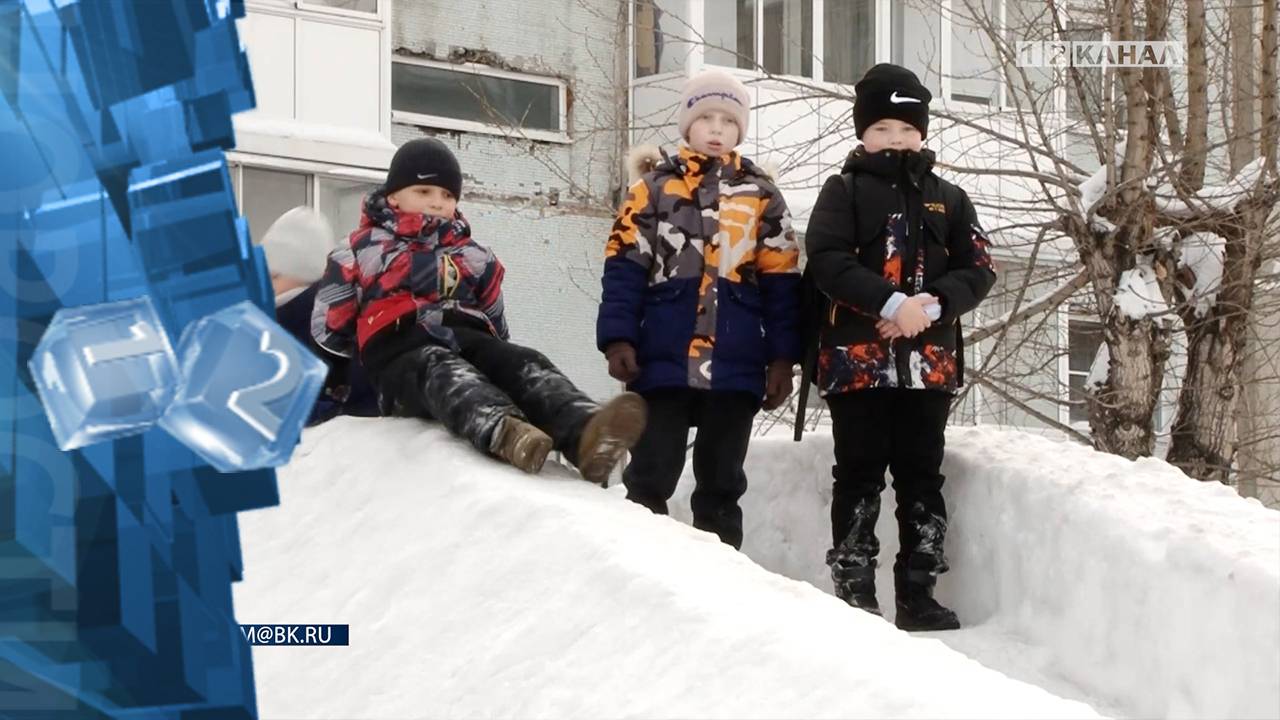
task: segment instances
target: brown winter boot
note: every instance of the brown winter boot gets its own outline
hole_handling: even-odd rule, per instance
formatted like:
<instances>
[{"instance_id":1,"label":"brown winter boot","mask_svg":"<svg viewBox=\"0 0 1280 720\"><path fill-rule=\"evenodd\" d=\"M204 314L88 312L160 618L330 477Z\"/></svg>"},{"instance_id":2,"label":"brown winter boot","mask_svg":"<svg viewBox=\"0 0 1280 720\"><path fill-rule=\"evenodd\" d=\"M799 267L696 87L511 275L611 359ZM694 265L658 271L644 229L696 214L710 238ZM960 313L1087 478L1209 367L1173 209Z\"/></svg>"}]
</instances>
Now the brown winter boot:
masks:
<instances>
[{"instance_id":1,"label":"brown winter boot","mask_svg":"<svg viewBox=\"0 0 1280 720\"><path fill-rule=\"evenodd\" d=\"M611 472L626 452L638 442L645 427L647 415L647 407L643 399L636 393L626 392L609 401L592 413L583 430L579 441L577 466L583 478L592 483L603 485Z\"/></svg>"},{"instance_id":2,"label":"brown winter boot","mask_svg":"<svg viewBox=\"0 0 1280 720\"><path fill-rule=\"evenodd\" d=\"M505 416L496 430L491 446L495 455L517 468L528 473L535 474L540 471L552 446L552 439L540 429L515 416Z\"/></svg>"}]
</instances>

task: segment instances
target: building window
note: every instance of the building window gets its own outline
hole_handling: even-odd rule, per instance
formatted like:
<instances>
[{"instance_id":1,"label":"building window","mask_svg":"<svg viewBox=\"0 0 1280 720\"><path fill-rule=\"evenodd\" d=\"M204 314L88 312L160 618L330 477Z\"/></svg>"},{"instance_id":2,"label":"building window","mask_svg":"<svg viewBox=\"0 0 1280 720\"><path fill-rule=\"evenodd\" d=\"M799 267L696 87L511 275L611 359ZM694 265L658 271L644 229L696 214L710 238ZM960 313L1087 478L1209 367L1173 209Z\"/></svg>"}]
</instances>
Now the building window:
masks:
<instances>
[{"instance_id":1,"label":"building window","mask_svg":"<svg viewBox=\"0 0 1280 720\"><path fill-rule=\"evenodd\" d=\"M754 32L755 22L755 0L721 0L717 2L709 2L704 5L704 62L713 65L751 69L756 67Z\"/></svg>"},{"instance_id":2,"label":"building window","mask_svg":"<svg viewBox=\"0 0 1280 720\"><path fill-rule=\"evenodd\" d=\"M322 10L332 10L361 15L377 15L379 10L379 0L298 0L297 4L299 8Z\"/></svg>"},{"instance_id":3,"label":"building window","mask_svg":"<svg viewBox=\"0 0 1280 720\"><path fill-rule=\"evenodd\" d=\"M942 60L941 42L942 32L942 17L940 3L916 0L907 3L899 2L893 3L891 15L891 61L913 71L936 98L941 96L940 72Z\"/></svg>"},{"instance_id":4,"label":"building window","mask_svg":"<svg viewBox=\"0 0 1280 720\"><path fill-rule=\"evenodd\" d=\"M558 79L503 71L473 64L452 64L408 58L395 58L392 67L392 99L393 121L459 130L505 134L511 132L535 139L567 142L566 127L566 85Z\"/></svg>"},{"instance_id":5,"label":"building window","mask_svg":"<svg viewBox=\"0 0 1280 720\"><path fill-rule=\"evenodd\" d=\"M688 0L636 0L634 5L633 34L635 77L641 77L662 73L683 72L695 44L689 18ZM733 42L720 44L731 50L736 47ZM728 0L717 0L714 5L729 4Z\"/></svg>"},{"instance_id":6,"label":"building window","mask_svg":"<svg viewBox=\"0 0 1280 720\"><path fill-rule=\"evenodd\" d=\"M241 200L240 206L242 214L248 221L252 240L256 243L260 243L271 224L285 212L295 207L311 205L310 184L308 174L246 166L241 169L238 193Z\"/></svg>"},{"instance_id":7,"label":"building window","mask_svg":"<svg viewBox=\"0 0 1280 720\"><path fill-rule=\"evenodd\" d=\"M830 1L823 4L823 79L829 82L855 84L875 62L876 0L854 0Z\"/></svg>"},{"instance_id":8,"label":"building window","mask_svg":"<svg viewBox=\"0 0 1280 720\"><path fill-rule=\"evenodd\" d=\"M814 22L812 0L763 0L762 42L763 66L764 71L773 74L813 77L813 28Z\"/></svg>"},{"instance_id":9,"label":"building window","mask_svg":"<svg viewBox=\"0 0 1280 720\"><path fill-rule=\"evenodd\" d=\"M1114 103L1112 98L1123 97L1123 89L1121 74L1116 72L1107 73L1102 67L1077 67L1063 68L1065 87L1065 110L1068 118L1074 120L1084 120L1090 123L1102 123L1109 107L1123 108L1124 102ZM1109 37L1107 27L1095 21L1068 21L1064 41L1099 41ZM1112 83L1106 82L1109 74Z\"/></svg>"},{"instance_id":10,"label":"building window","mask_svg":"<svg viewBox=\"0 0 1280 720\"><path fill-rule=\"evenodd\" d=\"M376 180L337 176L328 171L256 166L235 161L228 164L237 205L249 225L252 242L260 244L271 225L288 210L300 206L314 207L328 222L335 236L329 239L335 243L358 227L365 197L380 185Z\"/></svg>"},{"instance_id":11,"label":"building window","mask_svg":"<svg viewBox=\"0 0 1280 720\"><path fill-rule=\"evenodd\" d=\"M363 200L380 185L374 182L317 176L316 207L329 223L335 234L335 240L346 237L358 227L363 208Z\"/></svg>"},{"instance_id":12,"label":"building window","mask_svg":"<svg viewBox=\"0 0 1280 720\"><path fill-rule=\"evenodd\" d=\"M959 101L994 106L999 106L1001 64L991 38L991 29L1000 27L1000 11L996 0L969 0L953 7L951 18L951 98Z\"/></svg>"},{"instance_id":13,"label":"building window","mask_svg":"<svg viewBox=\"0 0 1280 720\"><path fill-rule=\"evenodd\" d=\"M1087 424L1089 417L1088 407L1085 402L1087 382L1095 359L1103 343L1102 325L1097 322L1071 318L1068 322L1068 377L1070 406L1069 417L1072 424Z\"/></svg>"}]
</instances>

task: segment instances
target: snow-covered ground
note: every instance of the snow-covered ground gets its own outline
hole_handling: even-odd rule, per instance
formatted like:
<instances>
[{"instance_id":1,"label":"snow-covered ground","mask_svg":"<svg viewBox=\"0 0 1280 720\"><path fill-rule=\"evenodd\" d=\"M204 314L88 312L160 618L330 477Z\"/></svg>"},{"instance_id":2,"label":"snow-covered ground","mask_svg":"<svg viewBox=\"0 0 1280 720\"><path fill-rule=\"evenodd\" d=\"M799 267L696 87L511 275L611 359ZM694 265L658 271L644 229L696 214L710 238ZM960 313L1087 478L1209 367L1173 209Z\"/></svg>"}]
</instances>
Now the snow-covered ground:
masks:
<instances>
[{"instance_id":1,"label":"snow-covered ground","mask_svg":"<svg viewBox=\"0 0 1280 720\"><path fill-rule=\"evenodd\" d=\"M953 570L940 579L938 597L957 611L966 629L933 636L996 670L1089 704L1104 714L1138 717L1280 717L1280 514L1219 484L1195 482L1165 462L1150 459L1132 462L1075 444L1005 429L951 427L944 469L950 522L947 550ZM830 545L831 437L820 431L797 444L776 436L754 440L747 466L750 487L744 501L745 553L769 570L831 589L823 554ZM878 588L882 607L893 617L891 560L898 547L892 490L887 490L877 531L882 543ZM692 477L687 471L672 506L676 517L686 519Z\"/></svg>"},{"instance_id":2,"label":"snow-covered ground","mask_svg":"<svg viewBox=\"0 0 1280 720\"><path fill-rule=\"evenodd\" d=\"M1158 461L1131 463L1064 443L1006 431L952 428L946 469L953 528L947 545L954 570L940 582L940 596L954 605L968 629L928 637L903 634L887 622L850 609L829 595L822 555L829 542L830 437L811 433L801 445L776 437L755 439L750 456L745 556L673 519L657 517L623 500L617 487L603 492L550 465L541 477L528 477L477 455L437 427L411 420L341 418L306 432L291 464L280 471L281 506L240 515L246 579L235 587L236 615L241 623L349 623L350 648L254 647L260 716L264 718L552 717L903 717L1280 716L1280 516L1217 486L1196 484ZM897 544L887 501L881 527L886 567ZM892 614L891 582L881 581L881 603ZM687 482L673 505L687 507Z\"/></svg>"}]
</instances>

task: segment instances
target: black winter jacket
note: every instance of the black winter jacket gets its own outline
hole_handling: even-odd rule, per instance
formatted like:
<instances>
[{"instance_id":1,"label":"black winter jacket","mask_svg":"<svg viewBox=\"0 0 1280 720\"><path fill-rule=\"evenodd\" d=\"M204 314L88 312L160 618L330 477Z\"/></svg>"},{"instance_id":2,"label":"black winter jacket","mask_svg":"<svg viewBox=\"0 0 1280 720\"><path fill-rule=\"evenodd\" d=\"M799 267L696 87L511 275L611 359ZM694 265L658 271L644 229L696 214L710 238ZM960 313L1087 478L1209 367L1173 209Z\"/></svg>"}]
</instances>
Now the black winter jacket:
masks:
<instances>
[{"instance_id":1,"label":"black winter jacket","mask_svg":"<svg viewBox=\"0 0 1280 720\"><path fill-rule=\"evenodd\" d=\"M966 192L933 174L933 152L886 150L870 155L861 145L849 154L841 174L851 176L854 198L846 188L846 179L834 175L826 181L814 206L805 237L809 271L817 287L831 300L820 331L816 382L823 395L877 387L938 389L954 392L958 384L957 357L958 318L982 302L996 278L988 241ZM891 342L881 339L875 327L882 307L897 290L911 295L924 291L939 297L943 315L918 337Z\"/></svg>"}]
</instances>

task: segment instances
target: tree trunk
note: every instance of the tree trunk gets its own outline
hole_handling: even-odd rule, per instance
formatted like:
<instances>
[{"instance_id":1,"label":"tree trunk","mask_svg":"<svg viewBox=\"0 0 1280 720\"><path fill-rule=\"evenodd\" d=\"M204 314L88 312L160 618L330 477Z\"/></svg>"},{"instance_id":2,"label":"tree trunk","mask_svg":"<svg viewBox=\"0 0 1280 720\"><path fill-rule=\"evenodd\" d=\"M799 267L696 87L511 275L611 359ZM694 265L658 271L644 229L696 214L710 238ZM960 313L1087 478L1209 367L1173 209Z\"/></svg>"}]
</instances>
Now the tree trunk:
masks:
<instances>
[{"instance_id":1,"label":"tree trunk","mask_svg":"<svg viewBox=\"0 0 1280 720\"><path fill-rule=\"evenodd\" d=\"M1130 458L1149 456L1154 448L1153 418L1170 346L1169 330L1151 317L1133 318L1126 315L1114 304L1114 293L1122 274L1136 267L1141 254L1153 251L1153 198L1145 183L1151 172L1158 116L1157 87L1154 73L1133 68L1118 68L1118 74L1124 90L1126 143L1119 178L1117 201L1105 212L1118 226L1114 233L1096 238L1077 248L1094 278L1093 287L1104 326L1103 335L1109 354L1108 372L1102 387L1088 396L1091 432L1096 448ZM1115 22L1120 40L1136 39L1132 22L1133 2L1117 4Z\"/></svg>"},{"instance_id":2,"label":"tree trunk","mask_svg":"<svg viewBox=\"0 0 1280 720\"><path fill-rule=\"evenodd\" d=\"M1263 498L1262 488L1274 484L1274 479L1280 476L1280 286L1270 281L1256 294L1246 342L1246 352L1241 365L1241 397L1237 415L1237 435L1238 439L1237 466L1238 471L1237 488L1242 496ZM1264 256L1274 257L1277 227L1269 229L1270 252L1264 252Z\"/></svg>"},{"instance_id":3,"label":"tree trunk","mask_svg":"<svg viewBox=\"0 0 1280 720\"><path fill-rule=\"evenodd\" d=\"M1185 150L1180 175L1178 180L1184 190L1197 190L1203 186L1206 159L1208 112L1207 71L1208 65L1205 46L1205 12L1203 0L1187 0L1187 89L1188 99Z\"/></svg>"},{"instance_id":4,"label":"tree trunk","mask_svg":"<svg viewBox=\"0 0 1280 720\"><path fill-rule=\"evenodd\" d=\"M1277 147L1280 134L1280 108L1277 104L1277 55L1280 50L1277 45L1277 1L1271 0L1263 3L1261 23L1261 51L1262 55L1259 79L1262 129L1261 134L1262 153L1268 167L1274 175L1277 170Z\"/></svg>"},{"instance_id":5,"label":"tree trunk","mask_svg":"<svg viewBox=\"0 0 1280 720\"><path fill-rule=\"evenodd\" d=\"M1252 6L1256 0L1232 0L1229 15L1231 85L1234 91L1230 95L1231 123L1229 141L1229 171L1233 175L1257 156L1256 115L1258 109L1253 46L1254 38L1254 19Z\"/></svg>"},{"instance_id":6,"label":"tree trunk","mask_svg":"<svg viewBox=\"0 0 1280 720\"><path fill-rule=\"evenodd\" d=\"M1187 370L1179 397L1167 459L1195 478L1230 483L1233 477L1241 387L1240 383L1242 364L1247 354L1249 326L1268 218L1275 200L1275 178L1267 178L1268 183L1256 186L1254 196L1238 206L1237 213L1221 226L1220 234L1225 241L1222 279L1213 307L1200 319L1190 307L1182 311L1188 344ZM1232 125L1227 128L1232 174L1258 154L1255 130L1256 97L1268 98L1268 89L1259 86L1252 67L1252 10L1233 0L1229 18L1232 81L1229 90ZM1263 40L1263 47L1274 46L1274 38ZM1274 133L1264 136L1264 142L1274 142ZM1274 156L1274 148L1263 148L1267 156Z\"/></svg>"},{"instance_id":7,"label":"tree trunk","mask_svg":"<svg viewBox=\"0 0 1280 720\"><path fill-rule=\"evenodd\" d=\"M1280 485L1275 481L1280 475L1280 350L1280 287L1273 281L1260 288L1255 300L1241 373L1242 395L1237 417L1239 492L1246 497L1257 497L1270 506L1280 508ZM1277 168L1277 138L1280 133L1280 119L1277 106L1277 2L1262 3L1261 65L1259 74L1262 155L1274 178ZM1280 213L1274 212L1264 233L1263 258L1276 258L1280 253Z\"/></svg>"},{"instance_id":8,"label":"tree trunk","mask_svg":"<svg viewBox=\"0 0 1280 720\"><path fill-rule=\"evenodd\" d=\"M1193 308L1184 313L1188 345L1187 368L1179 398L1167 460L1195 478L1229 483L1235 452L1236 422L1241 364L1244 355L1265 217L1270 208L1245 210L1240 216L1240 226L1224 232L1225 244L1223 278L1215 303L1203 318L1195 318Z\"/></svg>"},{"instance_id":9,"label":"tree trunk","mask_svg":"<svg viewBox=\"0 0 1280 720\"><path fill-rule=\"evenodd\" d=\"M1163 380L1165 365L1170 353L1171 336L1168 329L1152 318L1133 319L1121 312L1113 300L1120 264L1102 253L1094 253L1085 260L1097 277L1106 277L1108 281L1095 284L1103 326L1103 337L1109 356L1107 375L1101 387L1087 394L1090 431L1096 448L1132 459L1152 455L1155 436L1153 422L1154 412ZM1132 268L1133 258L1129 256L1125 265ZM1101 276L1106 267L1111 269L1109 275Z\"/></svg>"}]
</instances>

